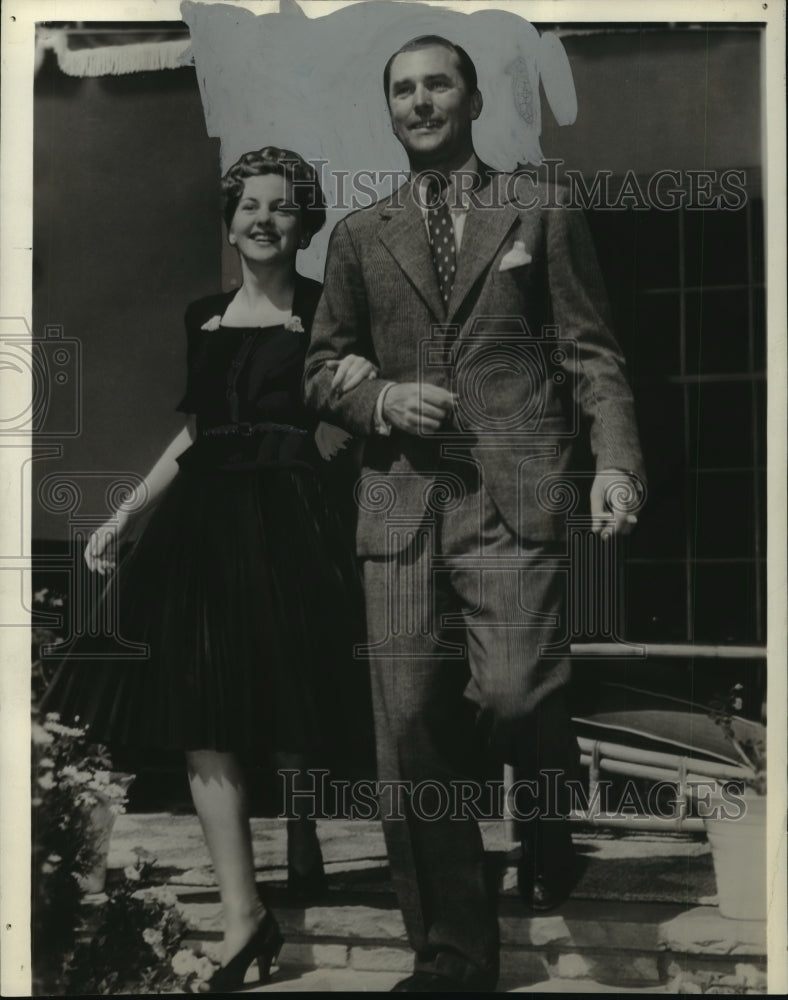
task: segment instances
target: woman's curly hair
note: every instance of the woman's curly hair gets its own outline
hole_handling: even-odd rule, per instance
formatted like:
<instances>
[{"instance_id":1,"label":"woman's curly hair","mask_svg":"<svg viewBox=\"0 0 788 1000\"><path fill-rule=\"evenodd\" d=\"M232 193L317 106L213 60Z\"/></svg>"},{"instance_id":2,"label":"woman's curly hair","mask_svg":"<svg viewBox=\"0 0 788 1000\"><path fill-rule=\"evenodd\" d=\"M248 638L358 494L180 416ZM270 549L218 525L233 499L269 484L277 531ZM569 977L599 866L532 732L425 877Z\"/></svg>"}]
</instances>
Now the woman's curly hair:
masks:
<instances>
[{"instance_id":1,"label":"woman's curly hair","mask_svg":"<svg viewBox=\"0 0 788 1000\"><path fill-rule=\"evenodd\" d=\"M324 225L326 218L325 200L314 168L298 154L293 151L272 146L268 146L259 150L245 153L226 173L222 179L222 209L224 220L229 228L243 194L245 181L250 177L274 173L283 176L291 183L293 196L300 209L305 230L311 237Z\"/></svg>"}]
</instances>

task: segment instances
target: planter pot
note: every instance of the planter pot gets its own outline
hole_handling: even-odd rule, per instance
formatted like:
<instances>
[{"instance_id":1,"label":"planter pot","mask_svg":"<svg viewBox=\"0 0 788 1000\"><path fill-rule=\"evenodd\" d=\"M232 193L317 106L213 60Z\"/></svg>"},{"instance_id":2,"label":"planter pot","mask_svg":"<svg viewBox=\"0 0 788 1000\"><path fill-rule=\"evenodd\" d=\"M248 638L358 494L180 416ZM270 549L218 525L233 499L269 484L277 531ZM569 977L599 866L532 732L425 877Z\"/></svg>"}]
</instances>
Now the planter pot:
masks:
<instances>
[{"instance_id":1,"label":"planter pot","mask_svg":"<svg viewBox=\"0 0 788 1000\"><path fill-rule=\"evenodd\" d=\"M766 797L748 793L743 799L747 809L737 818L705 818L704 824L711 849L718 891L718 903L720 914L726 918L749 920L766 920Z\"/></svg>"},{"instance_id":2,"label":"planter pot","mask_svg":"<svg viewBox=\"0 0 788 1000\"><path fill-rule=\"evenodd\" d=\"M79 884L83 891L88 894L103 892L105 887L110 839L116 816L108 804L102 801L96 804L92 809L90 815L90 826L93 836L96 855L94 864L91 870L79 878Z\"/></svg>"},{"instance_id":3,"label":"planter pot","mask_svg":"<svg viewBox=\"0 0 788 1000\"><path fill-rule=\"evenodd\" d=\"M95 852L95 860L92 869L78 879L81 889L87 894L104 892L106 881L108 858L111 836L117 815L108 801L100 797L98 802L91 809L89 821ZM112 773L111 778L112 782L121 786L126 791L134 779L134 775Z\"/></svg>"}]
</instances>

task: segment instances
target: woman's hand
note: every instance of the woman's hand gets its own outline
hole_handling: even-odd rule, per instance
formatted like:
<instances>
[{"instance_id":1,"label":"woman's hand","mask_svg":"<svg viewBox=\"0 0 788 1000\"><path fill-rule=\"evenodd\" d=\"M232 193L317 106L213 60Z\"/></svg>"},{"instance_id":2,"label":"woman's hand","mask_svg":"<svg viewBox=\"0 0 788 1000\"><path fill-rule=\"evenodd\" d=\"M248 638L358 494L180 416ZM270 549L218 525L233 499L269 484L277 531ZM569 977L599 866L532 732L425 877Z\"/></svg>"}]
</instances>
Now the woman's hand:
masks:
<instances>
[{"instance_id":1,"label":"woman's hand","mask_svg":"<svg viewBox=\"0 0 788 1000\"><path fill-rule=\"evenodd\" d=\"M345 447L352 438L351 434L331 424L320 421L314 435L317 448L322 458L327 461L331 460Z\"/></svg>"},{"instance_id":2,"label":"woman's hand","mask_svg":"<svg viewBox=\"0 0 788 1000\"><path fill-rule=\"evenodd\" d=\"M128 513L119 510L116 515L95 531L90 536L85 550L84 557L89 569L98 573L103 576L110 570L114 570L116 566L116 556L117 544L128 523Z\"/></svg>"},{"instance_id":3,"label":"woman's hand","mask_svg":"<svg viewBox=\"0 0 788 1000\"><path fill-rule=\"evenodd\" d=\"M340 396L354 388L363 381L377 378L378 370L374 364L364 357L353 354L349 354L340 360L331 360L326 362L326 367L335 373L331 385L332 393Z\"/></svg>"}]
</instances>

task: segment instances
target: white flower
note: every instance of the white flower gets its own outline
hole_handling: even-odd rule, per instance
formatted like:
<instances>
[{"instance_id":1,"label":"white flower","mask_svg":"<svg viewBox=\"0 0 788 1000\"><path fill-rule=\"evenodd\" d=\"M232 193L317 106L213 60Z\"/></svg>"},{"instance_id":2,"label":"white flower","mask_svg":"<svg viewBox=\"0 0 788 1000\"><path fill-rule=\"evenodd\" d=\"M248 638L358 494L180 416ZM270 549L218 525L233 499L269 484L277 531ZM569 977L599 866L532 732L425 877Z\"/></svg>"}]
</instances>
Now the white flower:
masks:
<instances>
[{"instance_id":1,"label":"white flower","mask_svg":"<svg viewBox=\"0 0 788 1000\"><path fill-rule=\"evenodd\" d=\"M175 954L171 960L171 965L174 973L179 976L187 976L191 973L197 971L197 960L193 952L189 949L182 949Z\"/></svg>"},{"instance_id":2,"label":"white flower","mask_svg":"<svg viewBox=\"0 0 788 1000\"><path fill-rule=\"evenodd\" d=\"M208 331L214 331L218 330L221 324L221 315L215 315L208 320L202 325L201 329Z\"/></svg>"},{"instance_id":3,"label":"white flower","mask_svg":"<svg viewBox=\"0 0 788 1000\"><path fill-rule=\"evenodd\" d=\"M55 781L51 772L47 772L38 778L38 785L42 788L46 790L52 789L55 785Z\"/></svg>"},{"instance_id":4,"label":"white flower","mask_svg":"<svg viewBox=\"0 0 788 1000\"><path fill-rule=\"evenodd\" d=\"M292 315L284 324L284 329L290 331L290 332L303 333L304 329L300 317L296 315Z\"/></svg>"},{"instance_id":5,"label":"white flower","mask_svg":"<svg viewBox=\"0 0 788 1000\"><path fill-rule=\"evenodd\" d=\"M166 907L173 907L177 905L178 901L176 894L166 886L151 886L141 890L135 894L135 898L140 898L149 901L155 901Z\"/></svg>"},{"instance_id":6,"label":"white flower","mask_svg":"<svg viewBox=\"0 0 788 1000\"><path fill-rule=\"evenodd\" d=\"M206 982L212 977L216 967L207 956L202 956L196 960L194 970L196 975L197 981Z\"/></svg>"},{"instance_id":7,"label":"white flower","mask_svg":"<svg viewBox=\"0 0 788 1000\"><path fill-rule=\"evenodd\" d=\"M89 781L85 783L87 788L96 793L99 799L114 809L123 808L127 799L126 787L122 784L112 780L112 775L106 771L98 771L93 774Z\"/></svg>"},{"instance_id":8,"label":"white flower","mask_svg":"<svg viewBox=\"0 0 788 1000\"><path fill-rule=\"evenodd\" d=\"M92 792L88 790L84 790L76 795L75 800L77 805L92 808L98 805L100 801L98 797Z\"/></svg>"},{"instance_id":9,"label":"white flower","mask_svg":"<svg viewBox=\"0 0 788 1000\"><path fill-rule=\"evenodd\" d=\"M86 771L81 771L72 765L65 765L61 770L62 777L68 779L71 783L81 785L90 786L92 778L91 772Z\"/></svg>"},{"instance_id":10,"label":"white flower","mask_svg":"<svg viewBox=\"0 0 788 1000\"><path fill-rule=\"evenodd\" d=\"M33 743L39 745L44 745L51 744L54 738L52 734L46 730L43 726L38 723L34 722L31 725L31 734Z\"/></svg>"},{"instance_id":11,"label":"white flower","mask_svg":"<svg viewBox=\"0 0 788 1000\"><path fill-rule=\"evenodd\" d=\"M46 718L45 729L50 733L73 737L83 737L85 734L85 730L80 728L68 727L58 722L59 717L58 713L48 713Z\"/></svg>"},{"instance_id":12,"label":"white flower","mask_svg":"<svg viewBox=\"0 0 788 1000\"><path fill-rule=\"evenodd\" d=\"M160 930L153 928L145 928L142 933L143 939L146 943L152 946L162 943L163 939L162 933Z\"/></svg>"},{"instance_id":13,"label":"white flower","mask_svg":"<svg viewBox=\"0 0 788 1000\"><path fill-rule=\"evenodd\" d=\"M129 865L124 868L124 876L128 881L135 882L139 881L141 876L139 871L135 866Z\"/></svg>"},{"instance_id":14,"label":"white flower","mask_svg":"<svg viewBox=\"0 0 788 1000\"><path fill-rule=\"evenodd\" d=\"M163 936L160 930L153 928L144 928L142 935L143 939L152 949L158 958L162 959L166 957L166 951L163 945Z\"/></svg>"}]
</instances>

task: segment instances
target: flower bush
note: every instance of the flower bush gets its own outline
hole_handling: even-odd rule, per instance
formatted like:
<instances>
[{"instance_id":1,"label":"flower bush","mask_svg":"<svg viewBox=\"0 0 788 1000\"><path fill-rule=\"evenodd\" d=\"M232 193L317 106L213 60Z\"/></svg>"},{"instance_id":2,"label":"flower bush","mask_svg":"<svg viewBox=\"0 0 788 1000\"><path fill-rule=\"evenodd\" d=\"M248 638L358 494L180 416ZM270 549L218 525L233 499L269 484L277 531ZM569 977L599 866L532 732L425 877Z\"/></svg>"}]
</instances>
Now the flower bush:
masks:
<instances>
[{"instance_id":1,"label":"flower bush","mask_svg":"<svg viewBox=\"0 0 788 1000\"><path fill-rule=\"evenodd\" d=\"M100 909L94 926L89 927L89 936L78 944L65 971L65 991L67 995L199 992L200 984L209 980L215 969L214 962L184 946L184 939L191 928L177 908L177 899L169 889L152 884L156 863L148 852L137 847L135 863L125 869L121 881L108 889L106 902Z\"/></svg>"},{"instance_id":2,"label":"flower bush","mask_svg":"<svg viewBox=\"0 0 788 1000\"><path fill-rule=\"evenodd\" d=\"M77 808L91 808L100 803L107 803L115 814L124 812L130 777L115 773L107 748L100 744L88 744L85 730L79 727L71 727L61 724L57 713L48 713L43 723L34 719L31 728L33 747L33 806L44 806L44 793L61 789Z\"/></svg>"},{"instance_id":3,"label":"flower bush","mask_svg":"<svg viewBox=\"0 0 788 1000\"><path fill-rule=\"evenodd\" d=\"M55 712L43 718L36 708L56 668L42 656L42 648L62 643L62 618L60 628L37 624L32 630L32 702L33 706L31 766L32 842L32 948L33 990L35 995L72 995L185 992L194 991L213 974L215 966L183 945L188 926L178 910L174 893L152 883L154 862L149 853L137 848L134 863L125 869L121 881L108 889L105 901L87 901L85 888L99 858L100 832L93 819L100 806L115 814L124 813L131 776L116 773L106 747L89 743L84 728L63 725ZM62 616L67 598L56 590L44 587L33 594L34 610Z\"/></svg>"},{"instance_id":4,"label":"flower bush","mask_svg":"<svg viewBox=\"0 0 788 1000\"><path fill-rule=\"evenodd\" d=\"M97 830L91 821L95 807L103 804L116 814L124 811L129 777L115 774L106 747L88 744L84 729L62 725L56 714L48 714L43 722L35 719L32 724L32 882L33 894L32 949L35 993L62 995L183 992L196 989L213 974L214 965L206 957L196 956L182 944L189 927L178 910L174 893L153 883L154 862L150 854L137 848L134 863L126 868L119 883L107 889L105 903L85 905L84 883L97 862Z\"/></svg>"},{"instance_id":5,"label":"flower bush","mask_svg":"<svg viewBox=\"0 0 788 1000\"><path fill-rule=\"evenodd\" d=\"M97 860L96 838L91 819L92 809L101 801L107 802L115 812L123 811L126 799L125 784L112 780L111 761L104 747L87 745L84 729L61 725L56 714L49 714L43 723L34 718L32 725L31 781L32 885L32 954L36 982L44 991L58 985L64 962L73 947L83 893L81 882L89 875Z\"/></svg>"}]
</instances>

